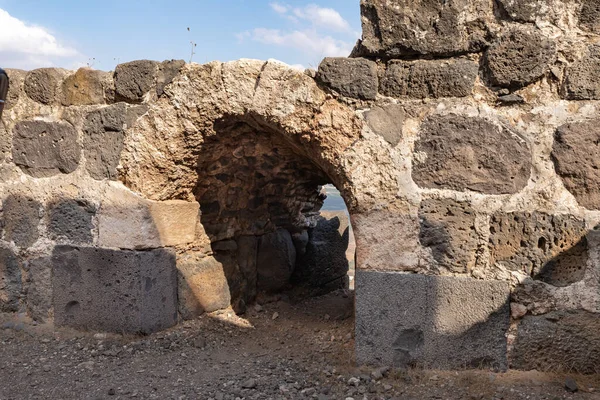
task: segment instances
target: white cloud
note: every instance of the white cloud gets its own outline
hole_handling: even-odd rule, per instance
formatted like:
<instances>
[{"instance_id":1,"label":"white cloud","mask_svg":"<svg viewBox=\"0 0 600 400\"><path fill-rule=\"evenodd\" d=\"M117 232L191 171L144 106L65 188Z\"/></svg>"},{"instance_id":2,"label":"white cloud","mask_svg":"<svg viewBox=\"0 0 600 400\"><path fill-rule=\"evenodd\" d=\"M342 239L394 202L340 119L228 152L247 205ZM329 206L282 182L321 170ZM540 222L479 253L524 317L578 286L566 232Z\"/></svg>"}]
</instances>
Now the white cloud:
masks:
<instances>
[{"instance_id":1,"label":"white cloud","mask_svg":"<svg viewBox=\"0 0 600 400\"><path fill-rule=\"evenodd\" d=\"M251 39L262 43L294 48L305 52L312 56L324 57L329 56L348 56L352 48L352 44L334 38L330 36L320 36L317 32L312 30L283 32L277 29L257 28L247 33Z\"/></svg>"},{"instance_id":2,"label":"white cloud","mask_svg":"<svg viewBox=\"0 0 600 400\"><path fill-rule=\"evenodd\" d=\"M0 27L2 27L0 35L0 61L3 67L30 69L47 66L54 66L58 62L64 65L74 65L76 58L82 58L76 50L61 43L46 29L42 27L28 24L10 15L7 11L0 9Z\"/></svg>"},{"instance_id":3,"label":"white cloud","mask_svg":"<svg viewBox=\"0 0 600 400\"><path fill-rule=\"evenodd\" d=\"M284 14L287 13L288 9L289 9L288 6L280 4L281 3L272 2L274 3L270 3L271 8L276 12L280 14Z\"/></svg>"},{"instance_id":4,"label":"white cloud","mask_svg":"<svg viewBox=\"0 0 600 400\"><path fill-rule=\"evenodd\" d=\"M297 17L311 22L315 26L339 32L351 32L350 24L335 10L330 8L323 8L313 4L312 4L302 8L295 8L293 12Z\"/></svg>"}]
</instances>

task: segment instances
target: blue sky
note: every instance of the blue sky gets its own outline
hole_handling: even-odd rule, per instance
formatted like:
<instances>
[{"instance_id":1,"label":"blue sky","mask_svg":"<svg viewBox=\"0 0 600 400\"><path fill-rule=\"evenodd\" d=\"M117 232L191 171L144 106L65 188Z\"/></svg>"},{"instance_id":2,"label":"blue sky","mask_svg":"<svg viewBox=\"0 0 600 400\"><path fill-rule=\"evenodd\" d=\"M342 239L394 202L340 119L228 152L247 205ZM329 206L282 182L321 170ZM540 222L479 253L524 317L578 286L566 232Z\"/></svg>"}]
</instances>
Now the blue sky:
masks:
<instances>
[{"instance_id":1,"label":"blue sky","mask_svg":"<svg viewBox=\"0 0 600 400\"><path fill-rule=\"evenodd\" d=\"M164 1L145 0L0 0L0 67L30 69L47 66L55 66L73 69L90 63L95 69L112 70L117 63L140 59L184 59L189 62L192 41L198 44L192 61L202 63L214 60L227 61L242 58L277 59L292 65L315 68L325 56L347 56L360 34L359 0L270 1L254 0L181 0Z\"/></svg>"}]
</instances>

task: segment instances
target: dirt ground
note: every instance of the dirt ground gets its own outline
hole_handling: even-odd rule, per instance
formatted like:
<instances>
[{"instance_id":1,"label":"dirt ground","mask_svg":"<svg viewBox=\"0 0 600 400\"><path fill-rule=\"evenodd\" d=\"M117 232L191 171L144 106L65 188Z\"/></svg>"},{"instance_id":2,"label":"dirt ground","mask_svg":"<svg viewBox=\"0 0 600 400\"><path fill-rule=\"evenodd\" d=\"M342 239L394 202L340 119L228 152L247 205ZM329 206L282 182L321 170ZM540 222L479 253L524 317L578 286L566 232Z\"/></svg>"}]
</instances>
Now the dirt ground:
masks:
<instances>
[{"instance_id":1,"label":"dirt ground","mask_svg":"<svg viewBox=\"0 0 600 400\"><path fill-rule=\"evenodd\" d=\"M295 302L286 297L261 300L262 305L250 307L243 319L228 311L204 316L194 321L188 321L171 330L148 336L90 334L38 325L14 315L0 314L0 399L218 399L222 400L249 399L495 399L600 399L600 377L513 371L501 374L485 371L446 372L413 370L393 371L353 367L353 301L351 292L340 291L327 295ZM574 394L565 388L565 380L570 377L577 382L578 391Z\"/></svg>"}]
</instances>

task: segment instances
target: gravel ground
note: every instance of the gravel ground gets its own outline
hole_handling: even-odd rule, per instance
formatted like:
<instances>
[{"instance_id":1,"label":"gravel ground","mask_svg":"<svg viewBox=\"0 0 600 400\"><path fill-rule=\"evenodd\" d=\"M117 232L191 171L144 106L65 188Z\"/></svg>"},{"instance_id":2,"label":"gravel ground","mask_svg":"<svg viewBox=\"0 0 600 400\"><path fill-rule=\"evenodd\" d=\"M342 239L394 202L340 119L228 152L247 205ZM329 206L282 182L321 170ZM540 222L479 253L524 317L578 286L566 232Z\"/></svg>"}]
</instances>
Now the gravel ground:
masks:
<instances>
[{"instance_id":1,"label":"gravel ground","mask_svg":"<svg viewBox=\"0 0 600 400\"><path fill-rule=\"evenodd\" d=\"M206 315L194 321L188 321L171 330L148 336L89 334L34 324L15 315L0 314L0 399L213 399L224 400L247 399L500 399L600 399L600 376L572 376L535 372L511 372L500 374L487 371L444 372L411 370L402 371L353 367L353 344L352 296L350 292L339 291L325 296L294 302L285 297L262 299L241 318L229 311ZM565 382L572 377L578 390L575 394L566 389Z\"/></svg>"}]
</instances>

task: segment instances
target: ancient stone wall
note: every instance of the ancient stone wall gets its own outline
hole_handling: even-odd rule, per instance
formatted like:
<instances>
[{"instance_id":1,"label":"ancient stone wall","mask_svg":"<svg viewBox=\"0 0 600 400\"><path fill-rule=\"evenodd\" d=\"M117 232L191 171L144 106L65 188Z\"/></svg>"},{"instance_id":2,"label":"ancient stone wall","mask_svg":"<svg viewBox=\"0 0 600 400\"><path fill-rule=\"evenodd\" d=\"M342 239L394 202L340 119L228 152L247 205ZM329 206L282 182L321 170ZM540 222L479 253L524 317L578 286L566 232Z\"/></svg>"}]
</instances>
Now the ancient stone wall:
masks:
<instances>
[{"instance_id":1,"label":"ancient stone wall","mask_svg":"<svg viewBox=\"0 0 600 400\"><path fill-rule=\"evenodd\" d=\"M598 168L600 86L599 15L597 1L480 0L422 1L362 0L363 37L349 58L326 58L316 71L298 72L278 62L245 60L204 64L140 61L119 65L114 73L44 69L29 72L10 70L11 86L0 135L0 310L25 311L34 318L81 328L152 332L203 312L231 306L241 312L260 290L278 291L299 276L325 284L320 274L295 267L298 260L336 270L320 258L319 239L340 231L326 224L315 230L322 198L318 186L330 182L339 188L349 206L357 242L356 313L357 360L366 363L452 368L475 367L557 369L598 372L598 360L589 354L600 354L600 237L600 174Z\"/></svg>"}]
</instances>

